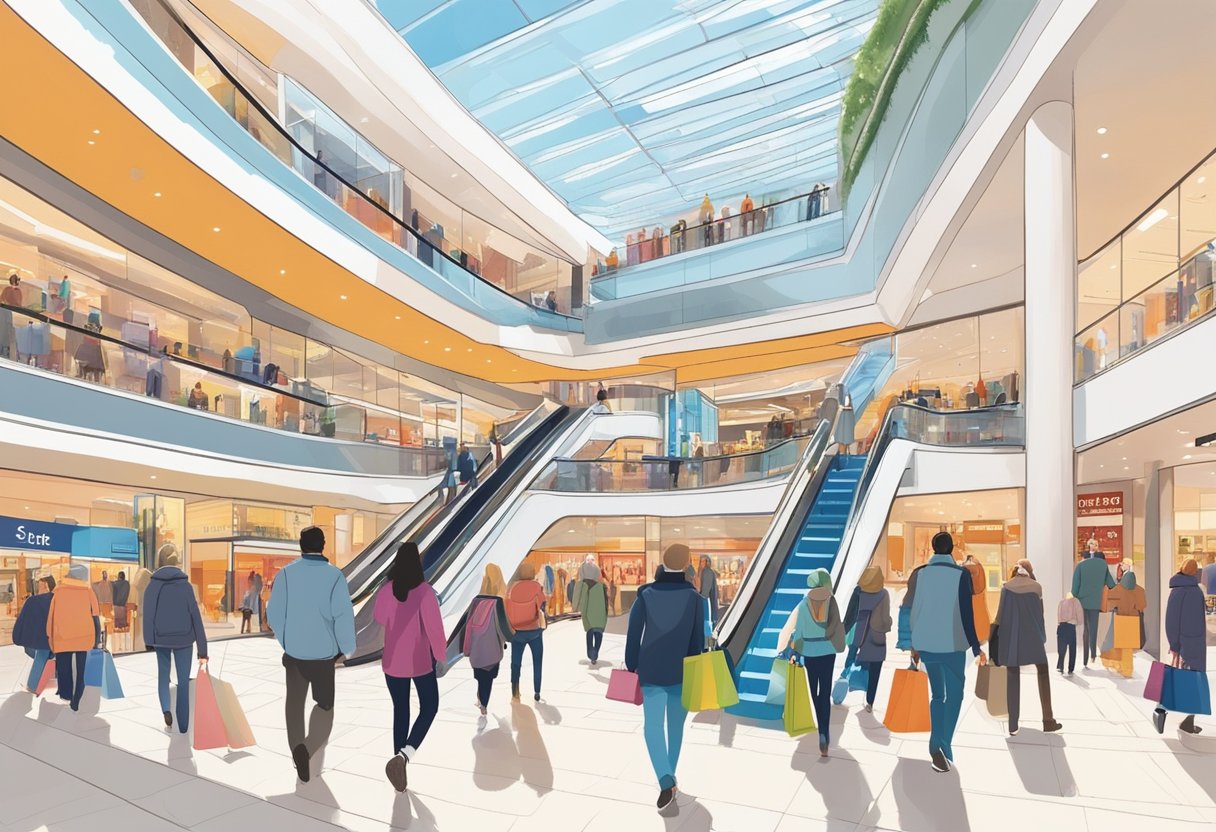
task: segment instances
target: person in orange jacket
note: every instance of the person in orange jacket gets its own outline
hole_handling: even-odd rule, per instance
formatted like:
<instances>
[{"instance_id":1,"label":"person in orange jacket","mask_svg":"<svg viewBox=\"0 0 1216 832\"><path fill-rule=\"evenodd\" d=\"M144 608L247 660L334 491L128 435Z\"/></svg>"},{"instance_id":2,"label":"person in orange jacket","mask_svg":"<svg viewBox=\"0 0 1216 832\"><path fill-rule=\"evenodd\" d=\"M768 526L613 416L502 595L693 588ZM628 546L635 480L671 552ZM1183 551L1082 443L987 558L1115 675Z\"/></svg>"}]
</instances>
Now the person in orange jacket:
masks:
<instances>
[{"instance_id":1,"label":"person in orange jacket","mask_svg":"<svg viewBox=\"0 0 1216 832\"><path fill-rule=\"evenodd\" d=\"M57 690L59 699L69 702L73 711L78 711L85 684L85 666L88 654L100 641L100 604L89 582L89 571L87 565L79 564L69 568L68 576L56 586L52 597L47 623L47 632L51 650L56 657ZM75 664L75 678L72 671Z\"/></svg>"}]
</instances>

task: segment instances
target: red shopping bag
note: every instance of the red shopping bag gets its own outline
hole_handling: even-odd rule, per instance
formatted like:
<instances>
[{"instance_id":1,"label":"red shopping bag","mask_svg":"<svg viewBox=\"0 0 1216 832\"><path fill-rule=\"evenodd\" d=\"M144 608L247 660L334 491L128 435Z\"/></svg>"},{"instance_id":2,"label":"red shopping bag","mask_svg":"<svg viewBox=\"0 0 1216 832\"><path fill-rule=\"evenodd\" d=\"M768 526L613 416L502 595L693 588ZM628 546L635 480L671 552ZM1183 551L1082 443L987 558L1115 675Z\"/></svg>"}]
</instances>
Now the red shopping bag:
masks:
<instances>
[{"instance_id":1,"label":"red shopping bag","mask_svg":"<svg viewBox=\"0 0 1216 832\"><path fill-rule=\"evenodd\" d=\"M228 747L228 741L225 726L209 675L206 670L200 668L195 683L194 735L193 746L194 750L203 750Z\"/></svg>"},{"instance_id":2,"label":"red shopping bag","mask_svg":"<svg viewBox=\"0 0 1216 832\"><path fill-rule=\"evenodd\" d=\"M1144 691L1143 697L1147 700L1157 703L1161 701L1163 690L1163 685L1167 667L1164 663L1155 660L1151 665Z\"/></svg>"},{"instance_id":3,"label":"red shopping bag","mask_svg":"<svg viewBox=\"0 0 1216 832\"><path fill-rule=\"evenodd\" d=\"M625 702L635 705L641 705L643 700L639 679L636 673L620 669L616 669L611 672L606 698L610 700Z\"/></svg>"},{"instance_id":4,"label":"red shopping bag","mask_svg":"<svg viewBox=\"0 0 1216 832\"><path fill-rule=\"evenodd\" d=\"M889 700L883 724L892 732L899 733L928 732L931 727L929 704L929 684L927 674L918 670L917 664L913 663L909 668L895 671Z\"/></svg>"},{"instance_id":5,"label":"red shopping bag","mask_svg":"<svg viewBox=\"0 0 1216 832\"><path fill-rule=\"evenodd\" d=\"M55 677L56 673L56 660L52 657L47 660L35 691L35 696L40 696Z\"/></svg>"}]
</instances>

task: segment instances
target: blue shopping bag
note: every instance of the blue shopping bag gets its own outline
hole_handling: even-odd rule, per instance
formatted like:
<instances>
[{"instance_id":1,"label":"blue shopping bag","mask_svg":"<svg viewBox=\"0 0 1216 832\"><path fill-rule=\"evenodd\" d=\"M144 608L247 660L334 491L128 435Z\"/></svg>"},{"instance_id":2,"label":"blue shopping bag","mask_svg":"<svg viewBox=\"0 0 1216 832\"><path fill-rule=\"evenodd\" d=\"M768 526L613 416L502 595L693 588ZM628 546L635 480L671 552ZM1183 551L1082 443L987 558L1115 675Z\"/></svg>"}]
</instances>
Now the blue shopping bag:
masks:
<instances>
[{"instance_id":1,"label":"blue shopping bag","mask_svg":"<svg viewBox=\"0 0 1216 832\"><path fill-rule=\"evenodd\" d=\"M85 685L91 687L101 687L103 679L104 670L103 666L104 662L105 651L100 649L93 649L88 652L85 665Z\"/></svg>"},{"instance_id":2,"label":"blue shopping bag","mask_svg":"<svg viewBox=\"0 0 1216 832\"><path fill-rule=\"evenodd\" d=\"M102 651L102 676L100 685L102 698L109 700L125 698L112 654L107 651Z\"/></svg>"},{"instance_id":3,"label":"blue shopping bag","mask_svg":"<svg viewBox=\"0 0 1216 832\"><path fill-rule=\"evenodd\" d=\"M866 690L868 686L869 674L869 669L864 665L857 663L853 663L846 671L846 676L848 680L848 687L849 691L853 691Z\"/></svg>"},{"instance_id":4,"label":"blue shopping bag","mask_svg":"<svg viewBox=\"0 0 1216 832\"><path fill-rule=\"evenodd\" d=\"M1166 666L1162 688L1161 707L1168 711L1185 714L1212 715L1209 684L1206 673L1198 671Z\"/></svg>"},{"instance_id":5,"label":"blue shopping bag","mask_svg":"<svg viewBox=\"0 0 1216 832\"><path fill-rule=\"evenodd\" d=\"M849 690L849 682L844 674L835 680L832 687L831 696L832 702L836 705L842 704Z\"/></svg>"}]
</instances>

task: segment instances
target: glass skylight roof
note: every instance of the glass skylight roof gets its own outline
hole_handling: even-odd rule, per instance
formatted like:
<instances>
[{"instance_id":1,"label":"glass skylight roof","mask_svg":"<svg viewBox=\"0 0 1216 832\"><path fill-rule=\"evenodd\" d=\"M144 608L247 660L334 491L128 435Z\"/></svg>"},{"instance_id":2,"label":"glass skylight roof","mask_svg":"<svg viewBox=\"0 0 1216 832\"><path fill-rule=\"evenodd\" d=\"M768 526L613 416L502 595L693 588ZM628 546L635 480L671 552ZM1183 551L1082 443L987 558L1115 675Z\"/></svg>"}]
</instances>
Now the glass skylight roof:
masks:
<instances>
[{"instance_id":1,"label":"glass skylight roof","mask_svg":"<svg viewBox=\"0 0 1216 832\"><path fill-rule=\"evenodd\" d=\"M877 0L375 0L382 14L457 98L581 216L612 239L694 213L706 192L717 207L729 204L734 212L747 191L758 204L809 191L813 183L835 181L841 94L855 53L875 19Z\"/></svg>"}]
</instances>

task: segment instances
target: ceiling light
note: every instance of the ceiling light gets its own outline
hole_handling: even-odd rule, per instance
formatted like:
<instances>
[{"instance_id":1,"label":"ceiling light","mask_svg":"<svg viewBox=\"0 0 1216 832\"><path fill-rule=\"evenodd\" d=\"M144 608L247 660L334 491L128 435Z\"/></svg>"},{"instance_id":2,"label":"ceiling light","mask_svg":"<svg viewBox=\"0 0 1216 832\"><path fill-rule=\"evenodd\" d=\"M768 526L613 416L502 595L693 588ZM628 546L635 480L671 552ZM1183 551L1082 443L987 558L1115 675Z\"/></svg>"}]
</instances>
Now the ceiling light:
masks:
<instances>
[{"instance_id":1,"label":"ceiling light","mask_svg":"<svg viewBox=\"0 0 1216 832\"><path fill-rule=\"evenodd\" d=\"M1109 158L1111 154L1107 153L1102 153L1100 158L1104 160Z\"/></svg>"},{"instance_id":2,"label":"ceiling light","mask_svg":"<svg viewBox=\"0 0 1216 832\"><path fill-rule=\"evenodd\" d=\"M450 177L454 179L457 178L459 174L457 172L453 172Z\"/></svg>"},{"instance_id":3,"label":"ceiling light","mask_svg":"<svg viewBox=\"0 0 1216 832\"><path fill-rule=\"evenodd\" d=\"M486 359L486 362L487 364L492 363L492 359Z\"/></svg>"},{"instance_id":4,"label":"ceiling light","mask_svg":"<svg viewBox=\"0 0 1216 832\"><path fill-rule=\"evenodd\" d=\"M24 506L24 510L30 510L30 506L26 505L28 506Z\"/></svg>"},{"instance_id":5,"label":"ceiling light","mask_svg":"<svg viewBox=\"0 0 1216 832\"><path fill-rule=\"evenodd\" d=\"M156 480L157 479L157 475L150 475L150 479L152 480Z\"/></svg>"},{"instance_id":6,"label":"ceiling light","mask_svg":"<svg viewBox=\"0 0 1216 832\"><path fill-rule=\"evenodd\" d=\"M1187 454L1183 456L1183 461L1189 460L1193 458L1193 455L1189 454Z\"/></svg>"},{"instance_id":7,"label":"ceiling light","mask_svg":"<svg viewBox=\"0 0 1216 832\"><path fill-rule=\"evenodd\" d=\"M444 351L447 352L449 352L453 349L450 347L444 347Z\"/></svg>"},{"instance_id":8,"label":"ceiling light","mask_svg":"<svg viewBox=\"0 0 1216 832\"><path fill-rule=\"evenodd\" d=\"M1202 184L1206 182L1206 176L1199 176L1197 180L1198 184Z\"/></svg>"},{"instance_id":9,"label":"ceiling light","mask_svg":"<svg viewBox=\"0 0 1216 832\"><path fill-rule=\"evenodd\" d=\"M395 320L401 320L401 316L397 315L396 317L395 315Z\"/></svg>"},{"instance_id":10,"label":"ceiling light","mask_svg":"<svg viewBox=\"0 0 1216 832\"><path fill-rule=\"evenodd\" d=\"M972 263L971 265L970 263L970 268L974 269L977 268L977 264L976 263Z\"/></svg>"},{"instance_id":11,"label":"ceiling light","mask_svg":"<svg viewBox=\"0 0 1216 832\"><path fill-rule=\"evenodd\" d=\"M93 129L92 133L95 135L99 135L101 134L101 130L99 129Z\"/></svg>"},{"instance_id":12,"label":"ceiling light","mask_svg":"<svg viewBox=\"0 0 1216 832\"><path fill-rule=\"evenodd\" d=\"M368 123L369 120L367 116L365 116L360 119L360 123Z\"/></svg>"},{"instance_id":13,"label":"ceiling light","mask_svg":"<svg viewBox=\"0 0 1216 832\"><path fill-rule=\"evenodd\" d=\"M163 195L158 191L153 193L154 198L159 198Z\"/></svg>"},{"instance_id":14,"label":"ceiling light","mask_svg":"<svg viewBox=\"0 0 1216 832\"><path fill-rule=\"evenodd\" d=\"M280 269L279 272L280 275L284 275L287 273L285 269Z\"/></svg>"},{"instance_id":15,"label":"ceiling light","mask_svg":"<svg viewBox=\"0 0 1216 832\"><path fill-rule=\"evenodd\" d=\"M217 233L221 231L221 227L217 226L216 226L212 228L213 232Z\"/></svg>"},{"instance_id":16,"label":"ceiling light","mask_svg":"<svg viewBox=\"0 0 1216 832\"><path fill-rule=\"evenodd\" d=\"M1144 232L1148 230L1164 219L1168 216L1168 210L1164 208L1158 208L1153 211L1140 223L1136 226L1138 231Z\"/></svg>"},{"instance_id":17,"label":"ceiling light","mask_svg":"<svg viewBox=\"0 0 1216 832\"><path fill-rule=\"evenodd\" d=\"M429 344L429 340L424 340L423 343L424 345Z\"/></svg>"},{"instance_id":18,"label":"ceiling light","mask_svg":"<svg viewBox=\"0 0 1216 832\"><path fill-rule=\"evenodd\" d=\"M474 350L471 348L467 348L467 352L471 353Z\"/></svg>"},{"instance_id":19,"label":"ceiling light","mask_svg":"<svg viewBox=\"0 0 1216 832\"><path fill-rule=\"evenodd\" d=\"M339 296L341 301L345 301L348 299L347 295L343 294Z\"/></svg>"},{"instance_id":20,"label":"ceiling light","mask_svg":"<svg viewBox=\"0 0 1216 832\"><path fill-rule=\"evenodd\" d=\"M1096 132L1100 135L1104 135L1108 132L1106 127L1099 127Z\"/></svg>"},{"instance_id":21,"label":"ceiling light","mask_svg":"<svg viewBox=\"0 0 1216 832\"><path fill-rule=\"evenodd\" d=\"M95 141L91 140L88 140L87 143L89 145L95 145Z\"/></svg>"}]
</instances>

